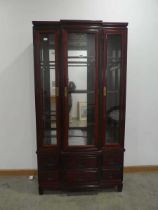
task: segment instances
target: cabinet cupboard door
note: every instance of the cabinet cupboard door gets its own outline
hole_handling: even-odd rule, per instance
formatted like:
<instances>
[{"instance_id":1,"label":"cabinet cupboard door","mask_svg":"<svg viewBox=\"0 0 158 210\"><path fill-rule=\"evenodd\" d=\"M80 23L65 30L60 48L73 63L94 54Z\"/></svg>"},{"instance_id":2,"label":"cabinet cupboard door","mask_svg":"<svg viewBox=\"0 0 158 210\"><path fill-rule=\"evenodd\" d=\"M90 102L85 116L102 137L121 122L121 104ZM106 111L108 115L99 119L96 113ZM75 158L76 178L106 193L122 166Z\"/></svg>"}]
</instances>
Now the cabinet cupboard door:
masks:
<instances>
[{"instance_id":1,"label":"cabinet cupboard door","mask_svg":"<svg viewBox=\"0 0 158 210\"><path fill-rule=\"evenodd\" d=\"M124 98L124 90L122 84L124 83L123 78L124 80L124 72L123 65L125 57L124 56L124 44L125 38L123 33L121 32L106 32L104 35L104 70L103 93L103 104L104 120L103 127L104 125L103 131L103 135L104 145L116 145L121 144L122 140L121 141L122 136L121 132L124 132L121 126L121 119L122 121L124 115L124 111L122 108L125 99Z\"/></svg>"},{"instance_id":2,"label":"cabinet cupboard door","mask_svg":"<svg viewBox=\"0 0 158 210\"><path fill-rule=\"evenodd\" d=\"M35 74L36 78L36 98L38 98L38 103L36 99L37 113L37 128L39 130L38 135L38 143L41 146L46 146L57 145L58 139L58 120L57 122L58 117L59 103L58 98L59 94L58 85L58 65L57 60L58 54L57 56L58 48L58 34L55 30L50 32L40 32L35 34L36 38L35 45L35 50L39 49L36 55L36 70Z\"/></svg>"},{"instance_id":3,"label":"cabinet cupboard door","mask_svg":"<svg viewBox=\"0 0 158 210\"><path fill-rule=\"evenodd\" d=\"M65 127L64 136L64 141L65 146L95 146L97 137L98 111L98 32L78 32L74 31L70 32L64 30L63 33L64 59L65 63L64 64L64 123Z\"/></svg>"}]
</instances>

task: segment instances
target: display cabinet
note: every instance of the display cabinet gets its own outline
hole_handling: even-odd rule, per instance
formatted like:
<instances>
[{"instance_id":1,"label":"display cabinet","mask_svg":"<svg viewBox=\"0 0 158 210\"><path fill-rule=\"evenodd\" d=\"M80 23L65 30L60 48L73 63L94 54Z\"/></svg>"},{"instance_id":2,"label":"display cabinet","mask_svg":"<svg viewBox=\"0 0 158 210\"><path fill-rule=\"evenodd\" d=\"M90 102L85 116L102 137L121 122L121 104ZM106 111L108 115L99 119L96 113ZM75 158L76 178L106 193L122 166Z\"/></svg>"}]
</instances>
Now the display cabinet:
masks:
<instances>
[{"instance_id":1,"label":"display cabinet","mask_svg":"<svg viewBox=\"0 0 158 210\"><path fill-rule=\"evenodd\" d=\"M101 21L90 21L63 20L50 22L44 21L33 21L34 53L35 79L36 124L37 130L37 148L38 170L39 193L42 194L44 190L86 190L112 187L116 187L118 191L122 191L123 179L124 136L125 118L126 75L127 35L127 23L105 23Z\"/></svg>"}]
</instances>

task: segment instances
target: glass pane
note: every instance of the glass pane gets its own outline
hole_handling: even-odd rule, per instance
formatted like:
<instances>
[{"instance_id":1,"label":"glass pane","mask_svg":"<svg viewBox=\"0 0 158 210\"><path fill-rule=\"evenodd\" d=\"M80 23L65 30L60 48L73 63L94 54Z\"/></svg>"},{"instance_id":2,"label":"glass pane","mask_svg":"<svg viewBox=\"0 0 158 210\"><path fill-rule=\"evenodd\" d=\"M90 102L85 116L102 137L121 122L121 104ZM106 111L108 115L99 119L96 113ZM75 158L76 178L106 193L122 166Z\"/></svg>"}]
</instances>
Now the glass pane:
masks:
<instances>
[{"instance_id":1,"label":"glass pane","mask_svg":"<svg viewBox=\"0 0 158 210\"><path fill-rule=\"evenodd\" d=\"M95 67L96 63L95 58L95 34L77 33L69 33L68 36L68 100L69 108L68 106L69 114L69 120L68 143L70 145L90 145L94 144L94 140L95 120L94 118L95 114Z\"/></svg>"},{"instance_id":2,"label":"glass pane","mask_svg":"<svg viewBox=\"0 0 158 210\"><path fill-rule=\"evenodd\" d=\"M56 81L55 60L55 51L54 34L45 34L41 35L40 57L41 73L42 82L43 96L43 109L44 129L44 145L56 144L57 143L56 124Z\"/></svg>"},{"instance_id":3,"label":"glass pane","mask_svg":"<svg viewBox=\"0 0 158 210\"><path fill-rule=\"evenodd\" d=\"M119 143L119 108L120 104L119 100L120 88L120 76L121 56L121 37L122 36L114 34L116 35L108 35L107 52L107 60L106 79L107 92L106 101L106 114L107 118L106 123L106 143L109 144L115 144Z\"/></svg>"}]
</instances>

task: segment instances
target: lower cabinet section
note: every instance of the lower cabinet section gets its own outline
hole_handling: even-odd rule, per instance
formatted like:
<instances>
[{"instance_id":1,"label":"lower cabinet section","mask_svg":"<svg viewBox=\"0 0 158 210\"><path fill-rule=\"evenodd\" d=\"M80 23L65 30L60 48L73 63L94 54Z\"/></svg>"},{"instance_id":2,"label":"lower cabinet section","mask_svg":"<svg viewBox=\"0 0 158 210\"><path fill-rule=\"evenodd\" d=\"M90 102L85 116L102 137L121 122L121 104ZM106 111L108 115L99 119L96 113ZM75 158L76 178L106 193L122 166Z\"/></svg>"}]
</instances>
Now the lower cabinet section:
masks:
<instances>
[{"instance_id":1,"label":"lower cabinet section","mask_svg":"<svg viewBox=\"0 0 158 210\"><path fill-rule=\"evenodd\" d=\"M117 149L114 150L104 151L102 157L102 167L106 169L120 169L123 165L123 151L119 150L115 150Z\"/></svg>"},{"instance_id":2,"label":"lower cabinet section","mask_svg":"<svg viewBox=\"0 0 158 210\"><path fill-rule=\"evenodd\" d=\"M121 170L103 170L102 173L102 180L105 181L103 180L108 181L114 180L113 181L117 180L121 180L122 178L122 174Z\"/></svg>"},{"instance_id":3,"label":"lower cabinet section","mask_svg":"<svg viewBox=\"0 0 158 210\"><path fill-rule=\"evenodd\" d=\"M71 170L69 171L64 171L63 174L63 183L65 187L70 188L70 189L75 187L76 188L81 188L87 186L94 186L98 185L99 181L99 175L98 171L80 171L76 170L72 171Z\"/></svg>"},{"instance_id":4,"label":"lower cabinet section","mask_svg":"<svg viewBox=\"0 0 158 210\"><path fill-rule=\"evenodd\" d=\"M61 188L60 177L59 179L60 174L58 170L53 171L39 172L38 173L39 189L39 194L41 190L41 195L42 193L42 189L53 190L57 190Z\"/></svg>"},{"instance_id":5,"label":"lower cabinet section","mask_svg":"<svg viewBox=\"0 0 158 210\"><path fill-rule=\"evenodd\" d=\"M111 152L106 151L94 153L65 153L60 155L58 154L51 154L47 155L42 153L43 154L38 154L38 171L39 189L39 193L42 194L44 190L80 190L100 189L98 188L103 189L109 187L117 187L117 191L122 191L123 171L123 151L112 150Z\"/></svg>"},{"instance_id":6,"label":"lower cabinet section","mask_svg":"<svg viewBox=\"0 0 158 210\"><path fill-rule=\"evenodd\" d=\"M97 157L95 156L89 156L91 155L87 156L86 155L80 156L73 156L70 155L63 157L63 162L62 160L63 166L63 168L68 169L82 169L93 168L97 168L98 164L97 163Z\"/></svg>"},{"instance_id":7,"label":"lower cabinet section","mask_svg":"<svg viewBox=\"0 0 158 210\"><path fill-rule=\"evenodd\" d=\"M39 181L42 182L58 182L59 180L59 171L55 170L56 171L51 171L39 172Z\"/></svg>"},{"instance_id":8,"label":"lower cabinet section","mask_svg":"<svg viewBox=\"0 0 158 210\"><path fill-rule=\"evenodd\" d=\"M122 174L122 170L102 170L101 173L100 186L103 187L117 186L117 189L121 184L122 186L122 181L123 177ZM121 190L123 189L119 190L117 191L123 191Z\"/></svg>"}]
</instances>

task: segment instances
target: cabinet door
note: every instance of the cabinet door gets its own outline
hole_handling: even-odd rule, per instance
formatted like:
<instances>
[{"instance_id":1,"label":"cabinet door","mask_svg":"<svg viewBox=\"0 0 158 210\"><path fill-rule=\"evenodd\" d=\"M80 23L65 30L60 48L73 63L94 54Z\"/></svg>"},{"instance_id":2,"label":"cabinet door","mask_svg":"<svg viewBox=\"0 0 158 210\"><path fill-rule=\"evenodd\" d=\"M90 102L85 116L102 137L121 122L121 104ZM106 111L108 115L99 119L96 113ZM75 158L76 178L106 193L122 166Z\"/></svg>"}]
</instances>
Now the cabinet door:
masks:
<instances>
[{"instance_id":1,"label":"cabinet door","mask_svg":"<svg viewBox=\"0 0 158 210\"><path fill-rule=\"evenodd\" d=\"M63 30L63 43L64 71L64 113L64 147L72 147L77 146L78 149L81 145L83 148L92 147L96 147L98 131L97 127L98 123L98 31L85 31L81 32L77 31L69 31Z\"/></svg>"},{"instance_id":2,"label":"cabinet door","mask_svg":"<svg viewBox=\"0 0 158 210\"><path fill-rule=\"evenodd\" d=\"M59 89L58 91L59 83L59 78L58 74L59 74L58 70L59 70L57 61L58 55L58 32L54 31L47 32L37 31L34 36L35 40L34 39L35 47L35 73L36 95L36 106L37 128L38 146L53 146L57 145L59 136L58 128L59 129L57 118L59 118Z\"/></svg>"},{"instance_id":3,"label":"cabinet door","mask_svg":"<svg viewBox=\"0 0 158 210\"><path fill-rule=\"evenodd\" d=\"M104 62L103 69L104 73L103 80L103 133L103 145L111 145L115 146L123 144L124 126L125 103L125 87L126 67L125 69L126 63L126 32L109 31L105 31L104 34Z\"/></svg>"}]
</instances>

